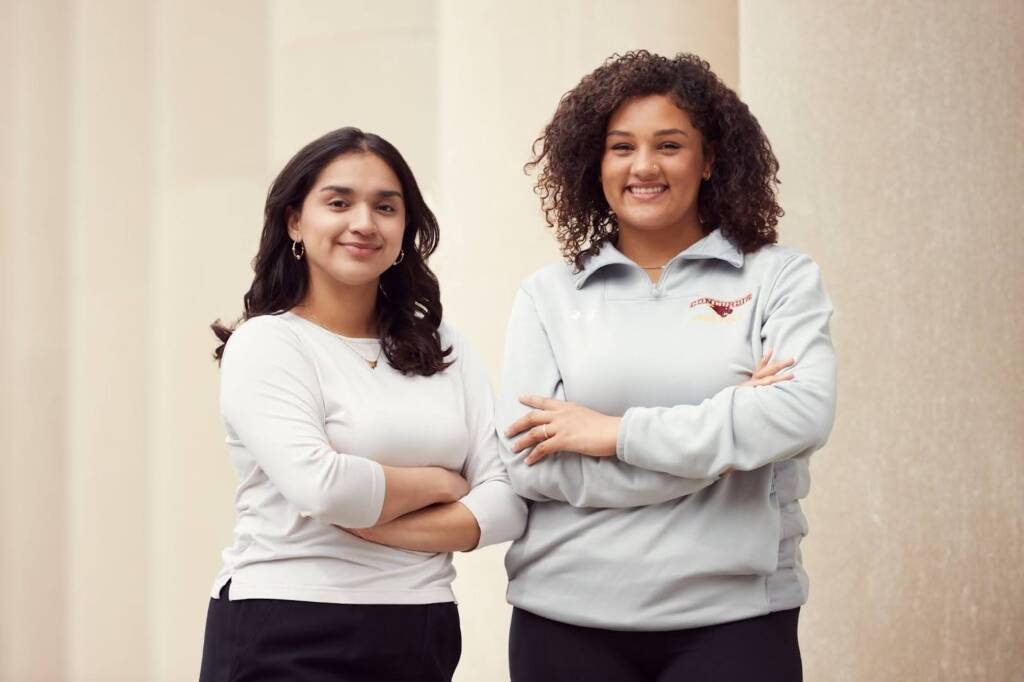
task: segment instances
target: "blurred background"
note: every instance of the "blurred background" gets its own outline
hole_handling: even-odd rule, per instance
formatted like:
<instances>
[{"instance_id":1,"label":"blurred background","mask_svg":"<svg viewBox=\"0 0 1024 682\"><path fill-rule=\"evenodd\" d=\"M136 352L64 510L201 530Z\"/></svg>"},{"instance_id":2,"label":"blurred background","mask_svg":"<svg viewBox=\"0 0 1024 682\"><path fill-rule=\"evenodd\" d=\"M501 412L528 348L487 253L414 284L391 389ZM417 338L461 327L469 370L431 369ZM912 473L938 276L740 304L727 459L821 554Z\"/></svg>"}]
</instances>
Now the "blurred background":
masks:
<instances>
[{"instance_id":1,"label":"blurred background","mask_svg":"<svg viewBox=\"0 0 1024 682\"><path fill-rule=\"evenodd\" d=\"M1024 4L1019 0L649 0L643 3L585 1L67 0L0 0L0 664L0 680L132 681L196 679L209 589L232 530L235 479L222 438L210 321L238 317L258 239L265 191L279 168L303 143L342 125L357 125L391 140L407 157L443 225L436 261L448 319L468 335L498 379L506 316L519 280L559 256L521 166L561 95L612 53L641 47L665 54L697 52L751 105L783 165L781 242L806 250L820 263L836 308L833 331L840 360L840 406L833 438L813 459L805 555L812 595L800 618L806 680L835 682L894 680L1019 680L1024 668L1024 452L1021 321L1024 187ZM457 681L506 680L505 546L457 557L464 650Z\"/></svg>"}]
</instances>

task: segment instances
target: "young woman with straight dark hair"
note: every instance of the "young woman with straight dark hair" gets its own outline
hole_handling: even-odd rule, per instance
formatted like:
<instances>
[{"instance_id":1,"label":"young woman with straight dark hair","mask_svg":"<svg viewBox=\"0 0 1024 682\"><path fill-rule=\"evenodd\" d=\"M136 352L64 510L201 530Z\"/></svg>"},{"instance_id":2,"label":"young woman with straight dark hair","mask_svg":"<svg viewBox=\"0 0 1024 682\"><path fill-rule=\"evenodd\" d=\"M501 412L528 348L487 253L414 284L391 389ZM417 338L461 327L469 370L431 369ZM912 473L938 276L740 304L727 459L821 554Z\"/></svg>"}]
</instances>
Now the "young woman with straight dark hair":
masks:
<instances>
[{"instance_id":1,"label":"young woman with straight dark hair","mask_svg":"<svg viewBox=\"0 0 1024 682\"><path fill-rule=\"evenodd\" d=\"M220 403L231 459L239 474L234 544L223 552L223 565L211 592L200 679L204 682L247 680L371 680L450 681L461 652L461 635L453 594L451 553L514 539L525 524L525 506L512 490L498 455L490 390L485 370L462 338L443 323L438 281L426 263L438 244L439 228L402 156L384 138L352 128L341 128L305 146L286 165L270 188L253 283L245 296L242 323L233 329L217 322L212 326L221 343L214 352L221 368Z\"/></svg>"},{"instance_id":2,"label":"young woman with straight dark hair","mask_svg":"<svg viewBox=\"0 0 1024 682\"><path fill-rule=\"evenodd\" d=\"M799 501L809 493L808 457L828 439L835 411L835 358L828 331L832 308L815 261L797 250L776 245L778 163L761 128L745 104L697 56L685 54L670 58L640 51L612 57L565 95L535 147L539 195L566 259L524 280L510 319L498 423L504 434L502 453L516 491L533 501L526 532L508 551L509 599L515 607L510 636L512 682L559 680L632 681L796 682L802 675L796 623L808 590L798 545L807 528Z\"/></svg>"}]
</instances>

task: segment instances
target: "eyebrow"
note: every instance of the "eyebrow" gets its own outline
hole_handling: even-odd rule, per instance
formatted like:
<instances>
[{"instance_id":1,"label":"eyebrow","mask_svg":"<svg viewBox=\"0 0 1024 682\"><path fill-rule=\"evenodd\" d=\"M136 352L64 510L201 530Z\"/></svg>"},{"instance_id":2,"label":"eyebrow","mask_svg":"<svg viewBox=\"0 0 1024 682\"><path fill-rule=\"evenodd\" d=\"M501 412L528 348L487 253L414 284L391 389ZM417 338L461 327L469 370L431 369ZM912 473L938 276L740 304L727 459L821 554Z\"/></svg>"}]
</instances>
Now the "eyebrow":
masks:
<instances>
[{"instance_id":1,"label":"eyebrow","mask_svg":"<svg viewBox=\"0 0 1024 682\"><path fill-rule=\"evenodd\" d=\"M678 128L674 128L670 129L665 129L654 132L654 136L661 136L675 134L679 134L688 137L688 133ZM621 136L633 136L633 134L625 131L617 130L610 130L606 136L609 137L614 135Z\"/></svg>"},{"instance_id":2,"label":"eyebrow","mask_svg":"<svg viewBox=\"0 0 1024 682\"><path fill-rule=\"evenodd\" d=\"M355 193L352 188L335 185L328 185L323 187L318 191L323 192L332 192L345 195L350 195ZM380 198L387 198L396 197L401 199L403 198L401 192L393 190L378 190L375 195Z\"/></svg>"}]
</instances>

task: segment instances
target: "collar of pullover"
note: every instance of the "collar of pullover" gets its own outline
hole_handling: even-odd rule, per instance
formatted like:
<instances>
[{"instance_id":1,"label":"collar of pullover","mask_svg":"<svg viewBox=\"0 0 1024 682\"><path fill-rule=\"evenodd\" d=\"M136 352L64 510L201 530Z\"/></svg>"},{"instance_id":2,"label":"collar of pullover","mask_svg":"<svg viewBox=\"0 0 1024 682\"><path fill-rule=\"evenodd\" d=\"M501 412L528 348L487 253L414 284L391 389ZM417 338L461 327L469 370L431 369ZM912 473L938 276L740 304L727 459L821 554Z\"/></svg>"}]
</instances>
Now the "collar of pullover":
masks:
<instances>
[{"instance_id":1,"label":"collar of pullover","mask_svg":"<svg viewBox=\"0 0 1024 682\"><path fill-rule=\"evenodd\" d=\"M743 267L744 255L717 229L716 229L671 259L666 265L678 260L721 259L738 268ZM598 253L588 259L583 269L575 274L576 289L580 289L594 273L608 265L619 264L637 267L635 263L619 251L613 244L606 242Z\"/></svg>"}]
</instances>

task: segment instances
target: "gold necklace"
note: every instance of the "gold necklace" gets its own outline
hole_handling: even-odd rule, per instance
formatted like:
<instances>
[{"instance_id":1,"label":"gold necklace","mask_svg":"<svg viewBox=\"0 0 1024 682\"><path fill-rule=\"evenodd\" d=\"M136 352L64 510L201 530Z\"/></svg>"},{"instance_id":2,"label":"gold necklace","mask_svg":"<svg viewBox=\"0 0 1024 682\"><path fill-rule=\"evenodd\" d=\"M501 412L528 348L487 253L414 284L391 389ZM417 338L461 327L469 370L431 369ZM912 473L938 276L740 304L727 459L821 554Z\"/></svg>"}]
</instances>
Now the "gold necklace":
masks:
<instances>
[{"instance_id":1,"label":"gold necklace","mask_svg":"<svg viewBox=\"0 0 1024 682\"><path fill-rule=\"evenodd\" d=\"M347 348L364 362L365 362L370 370L375 370L379 362L383 349L383 344L380 344L377 355L373 360L368 359L360 352L343 336L332 330L309 311L305 311L305 315L318 326L330 333L343 343Z\"/></svg>"}]
</instances>

